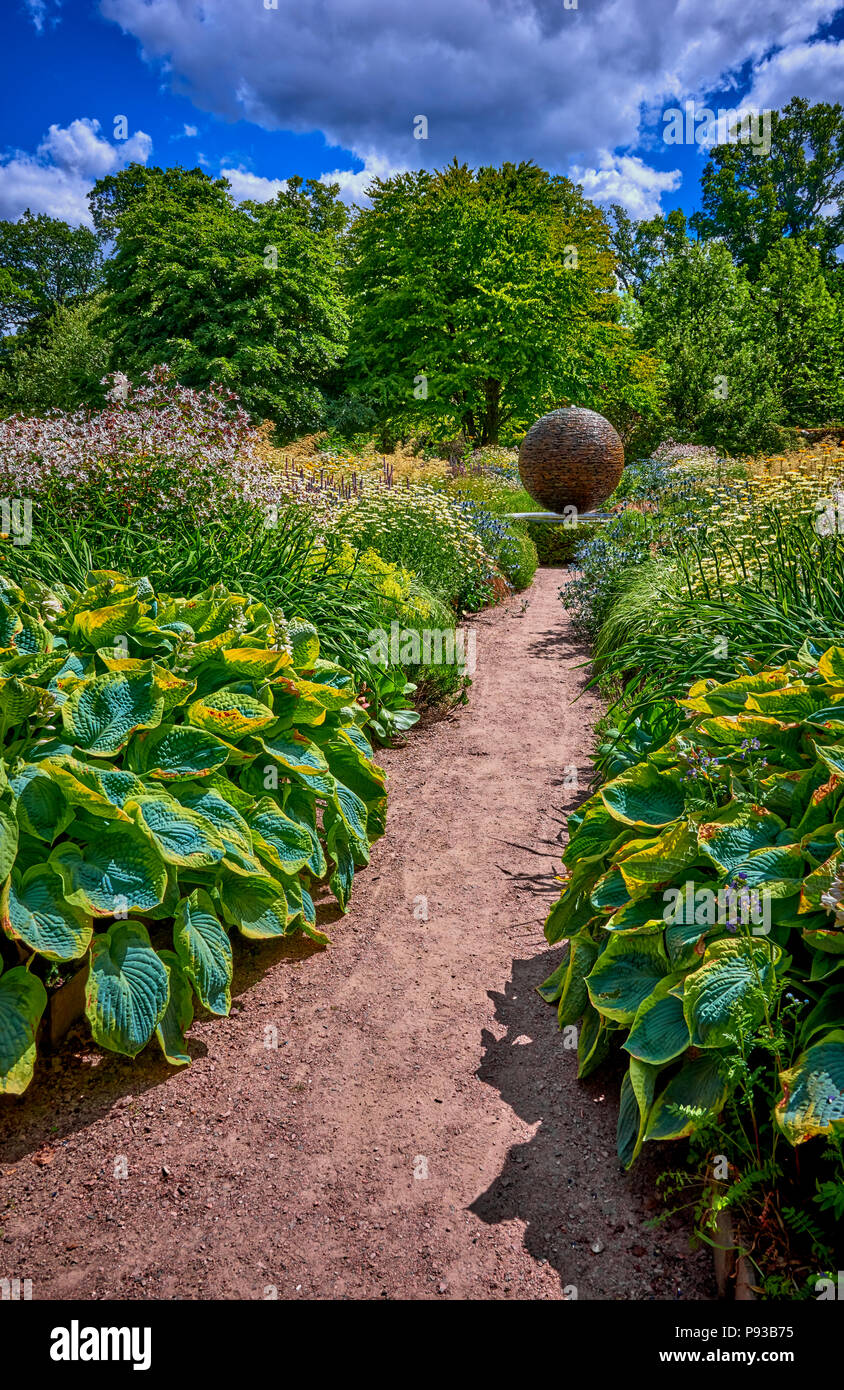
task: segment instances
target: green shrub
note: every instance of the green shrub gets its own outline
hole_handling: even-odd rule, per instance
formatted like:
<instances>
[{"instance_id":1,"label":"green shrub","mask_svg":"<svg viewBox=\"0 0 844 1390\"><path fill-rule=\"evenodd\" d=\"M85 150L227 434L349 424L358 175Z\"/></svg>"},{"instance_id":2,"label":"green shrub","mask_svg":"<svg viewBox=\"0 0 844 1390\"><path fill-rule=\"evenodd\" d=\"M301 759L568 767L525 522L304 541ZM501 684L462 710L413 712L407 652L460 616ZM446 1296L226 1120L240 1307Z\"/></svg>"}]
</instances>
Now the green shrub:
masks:
<instances>
[{"instance_id":1,"label":"green shrub","mask_svg":"<svg viewBox=\"0 0 844 1390\"><path fill-rule=\"evenodd\" d=\"M526 524L528 535L535 544L539 565L553 567L570 565L574 560L578 547L587 540L598 530L600 523L581 523L573 526L557 523L530 522Z\"/></svg>"},{"instance_id":2,"label":"green shrub","mask_svg":"<svg viewBox=\"0 0 844 1390\"><path fill-rule=\"evenodd\" d=\"M320 656L316 629L217 584L193 599L157 594L149 582L98 571L83 591L3 580L0 595L0 871L3 879L0 954L9 967L0 978L0 1091L20 1094L33 1076L36 1032L53 970L88 963L86 1014L96 1043L133 1057L156 1035L169 1062L188 1063L183 1034L193 1015L193 997L214 1014L228 1014L233 965L230 929L252 940L279 938L301 930L323 944L310 889L325 881L345 911L356 867L368 863L370 842L384 831L384 773L373 763L351 675Z\"/></svg>"},{"instance_id":3,"label":"green shrub","mask_svg":"<svg viewBox=\"0 0 844 1390\"><path fill-rule=\"evenodd\" d=\"M413 572L432 593L459 610L474 610L483 606L493 596L495 567L478 538L472 525L436 490L426 485L411 485L393 488L374 483L368 485L364 493L341 509L336 522L339 535L358 550L374 549L386 560Z\"/></svg>"}]
</instances>

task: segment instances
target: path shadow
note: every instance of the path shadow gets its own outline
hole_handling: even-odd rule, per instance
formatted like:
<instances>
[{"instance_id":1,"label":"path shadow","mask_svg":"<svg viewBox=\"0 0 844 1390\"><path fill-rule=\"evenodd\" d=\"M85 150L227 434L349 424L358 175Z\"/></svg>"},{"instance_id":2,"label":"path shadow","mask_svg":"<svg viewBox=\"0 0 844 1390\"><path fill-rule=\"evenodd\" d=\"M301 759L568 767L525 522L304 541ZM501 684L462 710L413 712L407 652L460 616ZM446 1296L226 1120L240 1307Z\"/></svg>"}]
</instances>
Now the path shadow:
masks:
<instances>
[{"instance_id":1,"label":"path shadow","mask_svg":"<svg viewBox=\"0 0 844 1390\"><path fill-rule=\"evenodd\" d=\"M483 1057L476 1076L495 1089L524 1123L539 1126L530 1141L513 1146L500 1173L468 1208L488 1225L517 1220L524 1223L524 1246L533 1258L555 1268L566 1297L626 1299L675 1299L714 1297L709 1256L688 1256L688 1240L681 1222L675 1219L653 1231L644 1222L663 1209L654 1189L660 1162L645 1154L630 1174L624 1172L614 1152L618 1094L625 1063L616 1055L584 1082L576 1080L576 1054L557 1028L553 1011L535 991L561 960L562 949L554 948L528 960L515 960L504 993L491 992L497 1023L507 1029L502 1039L483 1029Z\"/></svg>"},{"instance_id":2,"label":"path shadow","mask_svg":"<svg viewBox=\"0 0 844 1390\"><path fill-rule=\"evenodd\" d=\"M0 1096L0 1163L8 1163L60 1144L64 1139L107 1115L122 1099L140 1097L149 1090L178 1084L182 1067L173 1067L165 1060L155 1037L135 1059L99 1049L91 1039L87 1021L83 1018L72 1025L64 1041L58 1047L40 1049L32 1082L22 1096ZM274 967L291 966L326 949L302 934L273 941L247 941L233 933L234 974L231 986L233 1016L243 1009L242 997ZM317 904L317 926L330 935L331 925L344 915L332 900ZM186 1050L193 1061L206 1056L209 1050L200 1038L187 1035ZM224 1024L196 1004L196 1022Z\"/></svg>"}]
</instances>

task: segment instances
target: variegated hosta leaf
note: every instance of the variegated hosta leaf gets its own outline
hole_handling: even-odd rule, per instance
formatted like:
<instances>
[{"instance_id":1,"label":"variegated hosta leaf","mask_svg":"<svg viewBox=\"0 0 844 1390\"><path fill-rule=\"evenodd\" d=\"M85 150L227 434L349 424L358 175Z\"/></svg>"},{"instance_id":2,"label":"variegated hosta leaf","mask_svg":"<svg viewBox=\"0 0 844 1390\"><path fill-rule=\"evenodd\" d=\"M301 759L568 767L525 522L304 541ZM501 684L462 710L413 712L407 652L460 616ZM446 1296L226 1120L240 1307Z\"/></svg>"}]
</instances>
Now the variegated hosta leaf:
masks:
<instances>
[{"instance_id":1,"label":"variegated hosta leaf","mask_svg":"<svg viewBox=\"0 0 844 1390\"><path fill-rule=\"evenodd\" d=\"M791 1144L796 1145L816 1135L840 1134L844 1128L844 1030L838 1029L831 1032L800 1055L793 1067L779 1075L783 1093L775 1108L777 1122Z\"/></svg>"},{"instance_id":2,"label":"variegated hosta leaf","mask_svg":"<svg viewBox=\"0 0 844 1390\"><path fill-rule=\"evenodd\" d=\"M249 814L248 823L252 834L254 848L259 857L264 858L275 868L285 873L294 873L305 867L312 852L312 841L310 833L297 822L289 817L269 798L263 798Z\"/></svg>"},{"instance_id":3,"label":"variegated hosta leaf","mask_svg":"<svg viewBox=\"0 0 844 1390\"><path fill-rule=\"evenodd\" d=\"M73 820L73 811L59 787L40 763L25 763L10 780L10 785L16 797L16 814L19 826L26 833L52 844Z\"/></svg>"},{"instance_id":4,"label":"variegated hosta leaf","mask_svg":"<svg viewBox=\"0 0 844 1390\"><path fill-rule=\"evenodd\" d=\"M155 692L155 678L153 672L108 672L102 675L82 680L75 685L61 709L62 720L69 736L77 746L94 755L111 755L122 749L134 732L140 729L153 729L160 723L163 711L163 699Z\"/></svg>"},{"instance_id":5,"label":"variegated hosta leaf","mask_svg":"<svg viewBox=\"0 0 844 1390\"><path fill-rule=\"evenodd\" d=\"M137 735L127 749L127 761L134 772L163 781L176 781L206 777L226 763L230 752L223 742L205 731L186 725L165 727Z\"/></svg>"},{"instance_id":6,"label":"variegated hosta leaf","mask_svg":"<svg viewBox=\"0 0 844 1390\"><path fill-rule=\"evenodd\" d=\"M70 626L70 638L73 645L81 644L96 648L105 645L117 636L127 634L132 631L143 611L143 606L133 598L114 604L76 611Z\"/></svg>"},{"instance_id":7,"label":"variegated hosta leaf","mask_svg":"<svg viewBox=\"0 0 844 1390\"><path fill-rule=\"evenodd\" d=\"M32 1078L36 1056L36 1031L47 1004L47 994L42 982L22 965L6 971L0 978L0 1094L20 1095L25 1091Z\"/></svg>"},{"instance_id":8,"label":"variegated hosta leaf","mask_svg":"<svg viewBox=\"0 0 844 1390\"><path fill-rule=\"evenodd\" d=\"M43 760L37 765L55 784L71 807L79 807L91 814L112 821L117 820L128 821L129 817L123 809L127 801L144 795L147 789L142 781L132 773L103 766L93 766L71 756L59 753L54 756Z\"/></svg>"},{"instance_id":9,"label":"variegated hosta leaf","mask_svg":"<svg viewBox=\"0 0 844 1390\"><path fill-rule=\"evenodd\" d=\"M329 771L327 760L318 746L294 730L275 735L275 738L259 740L262 747L271 758L280 765L283 771L318 794L331 797L335 793L336 781Z\"/></svg>"},{"instance_id":10,"label":"variegated hosta leaf","mask_svg":"<svg viewBox=\"0 0 844 1390\"><path fill-rule=\"evenodd\" d=\"M643 896L656 885L663 885L669 883L695 863L699 855L697 837L693 829L684 821L670 826L654 839L630 853L619 854L619 869L631 897Z\"/></svg>"},{"instance_id":11,"label":"variegated hosta leaf","mask_svg":"<svg viewBox=\"0 0 844 1390\"><path fill-rule=\"evenodd\" d=\"M50 960L67 961L81 957L89 946L92 934L92 922L89 914L65 899L62 878L47 864L32 865L23 875L14 869L4 885L0 902L0 922L7 936L20 941L34 951Z\"/></svg>"},{"instance_id":12,"label":"variegated hosta leaf","mask_svg":"<svg viewBox=\"0 0 844 1390\"><path fill-rule=\"evenodd\" d=\"M698 842L703 853L716 864L722 872L732 873L750 853L772 844L776 837L784 828L784 822L778 817L757 808L742 804L731 803L698 827Z\"/></svg>"},{"instance_id":13,"label":"variegated hosta leaf","mask_svg":"<svg viewBox=\"0 0 844 1390\"><path fill-rule=\"evenodd\" d=\"M342 820L338 819L331 826L326 837L326 850L329 857L334 863L335 867L329 879L329 885L344 913L347 909L352 889L355 867L348 831Z\"/></svg>"},{"instance_id":14,"label":"variegated hosta leaf","mask_svg":"<svg viewBox=\"0 0 844 1390\"><path fill-rule=\"evenodd\" d=\"M350 788L337 781L333 807L344 823L356 861L360 863L369 863L369 843L367 833L367 806Z\"/></svg>"},{"instance_id":15,"label":"variegated hosta leaf","mask_svg":"<svg viewBox=\"0 0 844 1390\"><path fill-rule=\"evenodd\" d=\"M598 1067L605 1058L609 1049L609 1035L604 1018L588 1002L578 1030L578 1044L577 1048L578 1062L578 1079L585 1079Z\"/></svg>"},{"instance_id":16,"label":"variegated hosta leaf","mask_svg":"<svg viewBox=\"0 0 844 1390\"><path fill-rule=\"evenodd\" d=\"M583 1015L589 1002L586 979L594 964L598 954L598 946L589 939L575 937L570 941L567 955L565 959L565 972L562 978L557 1011L557 1021L560 1028L573 1024Z\"/></svg>"},{"instance_id":17,"label":"variegated hosta leaf","mask_svg":"<svg viewBox=\"0 0 844 1390\"><path fill-rule=\"evenodd\" d=\"M606 1017L628 1024L632 1023L640 1004L650 995L658 981L668 973L668 963L662 943L662 933L658 931L647 935L613 934L586 980L590 999L595 1008Z\"/></svg>"},{"instance_id":18,"label":"variegated hosta leaf","mask_svg":"<svg viewBox=\"0 0 844 1390\"><path fill-rule=\"evenodd\" d=\"M208 694L193 702L187 709L187 718L190 724L206 731L234 745L248 735L258 734L271 727L277 720L273 711L252 696L238 692L227 687Z\"/></svg>"},{"instance_id":19,"label":"variegated hosta leaf","mask_svg":"<svg viewBox=\"0 0 844 1390\"><path fill-rule=\"evenodd\" d=\"M15 861L18 850L20 834L16 811L16 799L10 786L5 785L0 795L0 881L4 880L9 874ZM5 784L5 769L2 777Z\"/></svg>"},{"instance_id":20,"label":"variegated hosta leaf","mask_svg":"<svg viewBox=\"0 0 844 1390\"><path fill-rule=\"evenodd\" d=\"M285 935L287 931L288 913L284 891L277 882L253 877L238 877L228 874L219 885L219 894L225 920L231 924L236 925L244 936L251 939L267 939Z\"/></svg>"},{"instance_id":21,"label":"variegated hosta leaf","mask_svg":"<svg viewBox=\"0 0 844 1390\"><path fill-rule=\"evenodd\" d=\"M660 1067L639 1061L634 1056L622 1082L617 1127L617 1154L626 1169L630 1167L641 1150L648 1118L653 1103Z\"/></svg>"},{"instance_id":22,"label":"variegated hosta leaf","mask_svg":"<svg viewBox=\"0 0 844 1390\"><path fill-rule=\"evenodd\" d=\"M168 971L152 946L146 928L141 922L129 921L114 923L108 931L94 936L91 948L91 967L87 985L85 1010L94 1040L101 1046L128 1056L136 1056L151 1038L166 1011L169 994Z\"/></svg>"},{"instance_id":23,"label":"variegated hosta leaf","mask_svg":"<svg viewBox=\"0 0 844 1390\"><path fill-rule=\"evenodd\" d=\"M739 1026L746 1030L764 1017L765 999L773 984L774 967L782 952L775 943L761 938L750 940L740 937L714 941L707 949L701 967L686 978L684 993L684 1011L694 1046L715 1048L727 1045Z\"/></svg>"},{"instance_id":24,"label":"variegated hosta leaf","mask_svg":"<svg viewBox=\"0 0 844 1390\"><path fill-rule=\"evenodd\" d=\"M252 855L253 846L251 833L247 822L235 806L219 792L209 779L207 783L177 783L173 789L173 794L181 804L199 815L213 826L227 855Z\"/></svg>"},{"instance_id":25,"label":"variegated hosta leaf","mask_svg":"<svg viewBox=\"0 0 844 1390\"><path fill-rule=\"evenodd\" d=\"M223 666L227 681L239 678L262 682L270 680L281 671L292 666L292 659L288 651L278 651L245 646L225 648L219 652L218 660Z\"/></svg>"},{"instance_id":26,"label":"variegated hosta leaf","mask_svg":"<svg viewBox=\"0 0 844 1390\"><path fill-rule=\"evenodd\" d=\"M701 1122L718 1116L727 1098L727 1086L722 1077L719 1053L710 1052L687 1060L654 1102L644 1136L646 1141L679 1139L690 1135Z\"/></svg>"},{"instance_id":27,"label":"variegated hosta leaf","mask_svg":"<svg viewBox=\"0 0 844 1390\"><path fill-rule=\"evenodd\" d=\"M296 670L305 670L312 669L319 656L319 641L316 628L309 622L303 619L293 619L288 624L288 631L293 653L293 664Z\"/></svg>"},{"instance_id":28,"label":"variegated hosta leaf","mask_svg":"<svg viewBox=\"0 0 844 1390\"><path fill-rule=\"evenodd\" d=\"M190 1064L191 1059L186 1049L184 1034L191 1026L194 1016L192 987L175 952L164 949L158 952L159 958L167 969L169 990L167 1007L156 1029L156 1035L165 1057L170 1064L178 1066Z\"/></svg>"},{"instance_id":29,"label":"variegated hosta leaf","mask_svg":"<svg viewBox=\"0 0 844 1390\"><path fill-rule=\"evenodd\" d=\"M690 1036L683 1010L682 993L683 973L675 973L660 980L639 1006L628 1036L623 1045L624 1049L641 1062L656 1065L662 1065L681 1055L689 1045Z\"/></svg>"},{"instance_id":30,"label":"variegated hosta leaf","mask_svg":"<svg viewBox=\"0 0 844 1390\"><path fill-rule=\"evenodd\" d=\"M165 861L181 867L192 868L210 867L220 862L224 854L224 845L214 826L200 814L187 808L162 790L159 794L145 794L127 804L127 813L150 834Z\"/></svg>"},{"instance_id":31,"label":"variegated hosta leaf","mask_svg":"<svg viewBox=\"0 0 844 1390\"><path fill-rule=\"evenodd\" d=\"M616 820L629 825L658 828L670 825L682 815L684 810L684 793L679 775L675 772L661 773L647 763L640 763L614 779L601 788L600 795L605 805Z\"/></svg>"},{"instance_id":32,"label":"variegated hosta leaf","mask_svg":"<svg viewBox=\"0 0 844 1390\"><path fill-rule=\"evenodd\" d=\"M67 841L52 850L49 862L61 877L68 901L96 917L107 917L130 911L147 912L162 902L167 886L167 871L159 851L143 833L133 827L115 824L106 827L97 842L82 847Z\"/></svg>"},{"instance_id":33,"label":"variegated hosta leaf","mask_svg":"<svg viewBox=\"0 0 844 1390\"><path fill-rule=\"evenodd\" d=\"M217 917L212 901L204 890L197 889L189 897L181 899L175 915L173 936L175 951L202 1004L211 1012L220 1015L229 1015L231 1004L230 988L233 972L232 950L227 931Z\"/></svg>"},{"instance_id":34,"label":"variegated hosta leaf","mask_svg":"<svg viewBox=\"0 0 844 1390\"><path fill-rule=\"evenodd\" d=\"M290 785L285 793L284 806L285 813L307 830L311 838L311 850L305 866L315 879L323 878L327 870L327 865L317 827L315 800L305 787Z\"/></svg>"},{"instance_id":35,"label":"variegated hosta leaf","mask_svg":"<svg viewBox=\"0 0 844 1390\"><path fill-rule=\"evenodd\" d=\"M46 691L36 686L30 685L14 676L0 677L0 710L5 718L7 726L16 724L29 717L42 705L50 705L54 703Z\"/></svg>"}]
</instances>

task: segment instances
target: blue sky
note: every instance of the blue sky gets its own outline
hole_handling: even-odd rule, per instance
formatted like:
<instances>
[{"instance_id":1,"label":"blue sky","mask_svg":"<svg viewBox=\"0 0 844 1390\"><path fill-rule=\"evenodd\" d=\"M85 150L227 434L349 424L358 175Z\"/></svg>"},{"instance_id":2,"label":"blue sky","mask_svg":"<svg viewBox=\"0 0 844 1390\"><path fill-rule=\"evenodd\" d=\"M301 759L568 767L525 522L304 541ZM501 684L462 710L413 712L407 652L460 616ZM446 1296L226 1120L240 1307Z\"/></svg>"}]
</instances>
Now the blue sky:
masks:
<instances>
[{"instance_id":1,"label":"blue sky","mask_svg":"<svg viewBox=\"0 0 844 1390\"><path fill-rule=\"evenodd\" d=\"M694 210L703 155L697 146L664 143L664 111L691 99L699 106L777 108L794 95L834 102L844 91L844 3L823 0L708 0L706 6L686 0L187 0L4 0L0 29L7 58L0 100L0 217L18 217L26 206L77 222L86 216L85 194L95 178L130 161L195 166L229 177L236 195L267 197L290 175L338 177L347 200L360 200L370 174L445 163L455 156L474 164L526 158L578 179L597 202L621 201L638 217L677 206ZM414 139L414 117L428 121L428 139ZM126 117L127 139L115 139L115 119Z\"/></svg>"}]
</instances>

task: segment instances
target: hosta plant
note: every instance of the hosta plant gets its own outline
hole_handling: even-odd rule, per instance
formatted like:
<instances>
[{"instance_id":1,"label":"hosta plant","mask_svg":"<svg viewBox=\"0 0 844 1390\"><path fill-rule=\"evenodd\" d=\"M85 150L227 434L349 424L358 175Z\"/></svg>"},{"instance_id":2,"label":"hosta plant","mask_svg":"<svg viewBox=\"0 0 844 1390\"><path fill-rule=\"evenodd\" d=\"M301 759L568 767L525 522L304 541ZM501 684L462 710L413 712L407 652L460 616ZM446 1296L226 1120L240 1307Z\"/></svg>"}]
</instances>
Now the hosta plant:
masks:
<instances>
[{"instance_id":1,"label":"hosta plant","mask_svg":"<svg viewBox=\"0 0 844 1390\"><path fill-rule=\"evenodd\" d=\"M793 664L742 675L726 683L699 681L681 703L687 720L662 747L603 785L570 820L566 885L544 928L549 942L569 941L565 959L540 990L556 1006L561 1027L578 1023L579 1076L586 1076L604 1058L614 1036L630 1059L620 1101L618 1148L624 1163L632 1163L646 1141L684 1137L719 1115L727 1097L733 1058L753 1036L776 1054L780 1086L774 1122L792 1145L819 1134L834 1138L844 1131L844 738L844 648L818 649L807 642ZM787 1014L788 1048L779 1049Z\"/></svg>"},{"instance_id":2,"label":"hosta plant","mask_svg":"<svg viewBox=\"0 0 844 1390\"><path fill-rule=\"evenodd\" d=\"M196 1001L212 1013L228 1014L233 964L231 933L258 941L302 931L321 942L311 888L325 880L345 911L356 867L367 863L371 842L385 829L385 779L360 728L367 720L346 670L320 657L317 630L218 585L191 599L156 594L149 581L100 570L89 574L85 592L27 582L24 590L0 578L0 959L0 1092L21 1093L32 1078L38 1027L55 977L87 969L85 1011L96 1043L133 1057L155 1036L170 1063L188 1062L184 1038Z\"/></svg>"}]
</instances>

